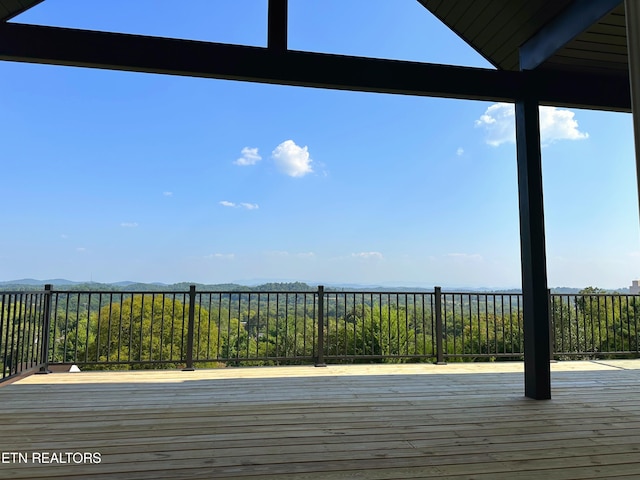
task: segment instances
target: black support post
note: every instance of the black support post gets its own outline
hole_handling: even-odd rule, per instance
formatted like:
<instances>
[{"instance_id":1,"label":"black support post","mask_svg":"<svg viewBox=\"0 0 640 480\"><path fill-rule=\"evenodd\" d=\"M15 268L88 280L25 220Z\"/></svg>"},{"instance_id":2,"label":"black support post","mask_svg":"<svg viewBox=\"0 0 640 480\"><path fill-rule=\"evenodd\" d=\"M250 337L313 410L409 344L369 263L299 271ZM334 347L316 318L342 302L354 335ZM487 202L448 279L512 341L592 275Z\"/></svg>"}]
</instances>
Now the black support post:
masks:
<instances>
[{"instance_id":1,"label":"black support post","mask_svg":"<svg viewBox=\"0 0 640 480\"><path fill-rule=\"evenodd\" d=\"M41 367L37 373L44 374L51 373L48 367L49 365L49 352L51 336L51 316L52 284L46 284L45 286L43 311L42 330L39 341L41 341L40 350L40 359Z\"/></svg>"},{"instance_id":2,"label":"black support post","mask_svg":"<svg viewBox=\"0 0 640 480\"><path fill-rule=\"evenodd\" d=\"M554 308L554 303L553 296L550 289L548 289L548 299L549 323L549 341L550 363L557 363L554 356L555 348L555 333Z\"/></svg>"},{"instance_id":3,"label":"black support post","mask_svg":"<svg viewBox=\"0 0 640 480\"><path fill-rule=\"evenodd\" d=\"M442 307L442 296L441 287L437 286L434 289L435 303L434 301L435 314L436 356L436 365L447 365L444 359L443 334Z\"/></svg>"},{"instance_id":4,"label":"black support post","mask_svg":"<svg viewBox=\"0 0 640 480\"><path fill-rule=\"evenodd\" d=\"M524 349L525 385L525 396L538 400L551 398L550 363L549 302L547 284L543 196L539 115L539 105L537 99L527 98L516 102L515 110L516 122L517 152L520 222L522 286L523 296Z\"/></svg>"},{"instance_id":5,"label":"black support post","mask_svg":"<svg viewBox=\"0 0 640 480\"><path fill-rule=\"evenodd\" d=\"M637 185L639 205L640 205L640 57L640 3L636 0L625 0L625 15L627 39L628 60L629 68L629 79L631 94L632 113L633 119Z\"/></svg>"},{"instance_id":6,"label":"black support post","mask_svg":"<svg viewBox=\"0 0 640 480\"><path fill-rule=\"evenodd\" d=\"M317 339L317 353L315 365L317 367L327 367L324 358L324 328L325 324L324 311L324 286L318 286L318 298L317 321L318 334Z\"/></svg>"},{"instance_id":7,"label":"black support post","mask_svg":"<svg viewBox=\"0 0 640 480\"><path fill-rule=\"evenodd\" d=\"M270 50L287 51L288 35L288 0L269 0L268 7L268 47Z\"/></svg>"}]
</instances>

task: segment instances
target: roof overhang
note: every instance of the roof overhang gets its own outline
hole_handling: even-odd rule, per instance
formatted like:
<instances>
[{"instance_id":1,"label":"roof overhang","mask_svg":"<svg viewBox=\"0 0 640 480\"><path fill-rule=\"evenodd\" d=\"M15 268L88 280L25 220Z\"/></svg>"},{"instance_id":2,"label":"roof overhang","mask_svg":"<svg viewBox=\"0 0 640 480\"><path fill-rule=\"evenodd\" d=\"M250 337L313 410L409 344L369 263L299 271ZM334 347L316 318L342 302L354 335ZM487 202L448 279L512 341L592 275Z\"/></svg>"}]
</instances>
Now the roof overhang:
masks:
<instances>
[{"instance_id":1,"label":"roof overhang","mask_svg":"<svg viewBox=\"0 0 640 480\"><path fill-rule=\"evenodd\" d=\"M6 21L18 15L40 3L45 0L0 0L0 21Z\"/></svg>"},{"instance_id":2,"label":"roof overhang","mask_svg":"<svg viewBox=\"0 0 640 480\"><path fill-rule=\"evenodd\" d=\"M427 9L498 69L516 71L522 69L537 69L584 72L619 72L628 73L625 12L623 0L489 0L480 2L467 0L417 0Z\"/></svg>"}]
</instances>

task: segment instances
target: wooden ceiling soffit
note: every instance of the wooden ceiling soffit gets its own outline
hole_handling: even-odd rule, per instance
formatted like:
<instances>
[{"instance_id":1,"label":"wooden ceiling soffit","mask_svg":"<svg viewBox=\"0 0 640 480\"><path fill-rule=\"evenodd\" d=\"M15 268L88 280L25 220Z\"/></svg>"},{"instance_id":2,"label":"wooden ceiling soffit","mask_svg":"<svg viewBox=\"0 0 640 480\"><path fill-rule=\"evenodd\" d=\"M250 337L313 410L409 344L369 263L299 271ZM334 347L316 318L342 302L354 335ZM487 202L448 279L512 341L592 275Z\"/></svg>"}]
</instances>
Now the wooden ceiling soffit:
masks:
<instances>
[{"instance_id":1,"label":"wooden ceiling soffit","mask_svg":"<svg viewBox=\"0 0 640 480\"><path fill-rule=\"evenodd\" d=\"M11 19L29 9L40 3L45 0L0 0L0 22L4 22Z\"/></svg>"},{"instance_id":2,"label":"wooden ceiling soffit","mask_svg":"<svg viewBox=\"0 0 640 480\"><path fill-rule=\"evenodd\" d=\"M533 70L548 60L573 40L622 4L622 0L576 0L563 11L555 17L531 38L520 47L520 68L524 70Z\"/></svg>"},{"instance_id":3,"label":"wooden ceiling soffit","mask_svg":"<svg viewBox=\"0 0 640 480\"><path fill-rule=\"evenodd\" d=\"M622 59L617 49L605 58L610 49L618 45L626 46L626 36L623 0L488 0L480 2L472 2L468 0L417 0L427 9L498 69L520 71L520 51L524 69L544 68L588 72L599 70L605 73L609 69L617 70L625 67L626 59ZM594 52L593 58L589 58L585 47Z\"/></svg>"},{"instance_id":4,"label":"wooden ceiling soffit","mask_svg":"<svg viewBox=\"0 0 640 480\"><path fill-rule=\"evenodd\" d=\"M542 104L548 104L621 111L630 111L629 77L621 75L591 74L587 77L569 72L516 72L305 52L279 50L264 48L166 38L7 23L0 25L0 60L212 78L357 91L490 101L511 101L534 93ZM537 73L535 79L525 73Z\"/></svg>"},{"instance_id":5,"label":"wooden ceiling soffit","mask_svg":"<svg viewBox=\"0 0 640 480\"><path fill-rule=\"evenodd\" d=\"M607 70L611 72L618 71L622 73L627 73L629 68L624 7L624 3L606 17L573 40L540 67L545 69L578 70L582 71Z\"/></svg>"}]
</instances>

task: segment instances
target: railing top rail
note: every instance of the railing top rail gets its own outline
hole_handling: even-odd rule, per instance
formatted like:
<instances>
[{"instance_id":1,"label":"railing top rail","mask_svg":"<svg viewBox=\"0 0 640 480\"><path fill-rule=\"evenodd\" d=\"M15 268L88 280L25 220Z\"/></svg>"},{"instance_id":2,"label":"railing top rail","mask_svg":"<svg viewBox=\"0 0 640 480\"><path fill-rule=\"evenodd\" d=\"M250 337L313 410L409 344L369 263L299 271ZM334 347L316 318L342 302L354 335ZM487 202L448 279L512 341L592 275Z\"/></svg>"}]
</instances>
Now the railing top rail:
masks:
<instances>
[{"instance_id":1,"label":"railing top rail","mask_svg":"<svg viewBox=\"0 0 640 480\"><path fill-rule=\"evenodd\" d=\"M43 294L47 293L46 291L42 290L34 290L14 291L1 291L0 289L0 295L14 295L35 294Z\"/></svg>"},{"instance_id":2,"label":"railing top rail","mask_svg":"<svg viewBox=\"0 0 640 480\"><path fill-rule=\"evenodd\" d=\"M432 291L393 291L371 290L360 290L356 291L348 290L329 290L325 289L324 291L325 295L345 294L352 295L350 294L361 295L432 295L435 293Z\"/></svg>"},{"instance_id":3,"label":"railing top rail","mask_svg":"<svg viewBox=\"0 0 640 480\"><path fill-rule=\"evenodd\" d=\"M56 289L46 290L33 288L22 290L0 290L0 295L10 295L43 294L49 292L57 294L76 295L94 295L98 294L107 295L180 295L189 294L189 290L126 290ZM249 289L231 290L195 290L196 295L293 295L314 294L318 293L317 287L306 290L253 290ZM434 295L436 290L344 290L324 287L324 295L416 295ZM613 296L624 297L640 297L640 295L626 292L594 292L560 293L550 292L553 297L609 297ZM521 296L522 292L488 291L479 292L475 291L447 291L441 290L441 295L472 296L480 297Z\"/></svg>"},{"instance_id":4,"label":"railing top rail","mask_svg":"<svg viewBox=\"0 0 640 480\"><path fill-rule=\"evenodd\" d=\"M441 291L442 295L455 295L490 296L520 296L523 294L520 292L501 292L497 291L485 292L463 291Z\"/></svg>"},{"instance_id":5,"label":"railing top rail","mask_svg":"<svg viewBox=\"0 0 640 480\"><path fill-rule=\"evenodd\" d=\"M131 294L140 295L154 295L163 294L168 295L175 294L180 295L189 293L189 290L173 291L124 291L120 290L116 291L104 290L59 290L55 289L50 292L56 294L74 294L87 295L91 294L93 295L97 294L110 295L133 295Z\"/></svg>"},{"instance_id":6,"label":"railing top rail","mask_svg":"<svg viewBox=\"0 0 640 480\"><path fill-rule=\"evenodd\" d=\"M189 294L189 290L100 290L66 290L54 289L50 292L60 294L101 294L110 295L108 294L125 295L135 294L154 295L163 294L168 295L177 294L175 295ZM317 293L316 289L311 290L287 291L279 291L273 290L267 291L245 290L196 290L195 294L310 294ZM43 293L43 290L30 290L17 293ZM0 291L0 295L7 292Z\"/></svg>"},{"instance_id":7,"label":"railing top rail","mask_svg":"<svg viewBox=\"0 0 640 480\"><path fill-rule=\"evenodd\" d=\"M640 294L623 293L615 292L609 293L552 293L551 296L557 296L580 297L595 296L608 297L612 296L621 297L619 296L626 297L640 297Z\"/></svg>"},{"instance_id":8,"label":"railing top rail","mask_svg":"<svg viewBox=\"0 0 640 480\"><path fill-rule=\"evenodd\" d=\"M170 295L176 294L177 295L189 294L189 290L86 290L68 290L53 289L50 293L61 294L75 294L86 295L90 294L117 295L157 295L161 294ZM318 289L310 290L288 290L284 291L276 290L196 290L196 295L216 295L220 294L225 295L266 295L283 294L281 295L306 294L318 294ZM377 295L433 295L434 291L377 291L361 290L357 291L333 290L328 290L324 289L324 294L336 295L334 294ZM0 294L17 293L21 294L28 293L44 293L44 290L26 290L17 292L8 292L0 291Z\"/></svg>"},{"instance_id":9,"label":"railing top rail","mask_svg":"<svg viewBox=\"0 0 640 480\"><path fill-rule=\"evenodd\" d=\"M228 290L222 291L214 290L208 291L202 290L196 290L196 294L200 295L203 294L209 295L207 294L237 295L260 294L264 295L269 294L285 294L289 295L296 294L313 294L317 293L317 288L312 290L281 291L273 290L266 291L248 290Z\"/></svg>"}]
</instances>

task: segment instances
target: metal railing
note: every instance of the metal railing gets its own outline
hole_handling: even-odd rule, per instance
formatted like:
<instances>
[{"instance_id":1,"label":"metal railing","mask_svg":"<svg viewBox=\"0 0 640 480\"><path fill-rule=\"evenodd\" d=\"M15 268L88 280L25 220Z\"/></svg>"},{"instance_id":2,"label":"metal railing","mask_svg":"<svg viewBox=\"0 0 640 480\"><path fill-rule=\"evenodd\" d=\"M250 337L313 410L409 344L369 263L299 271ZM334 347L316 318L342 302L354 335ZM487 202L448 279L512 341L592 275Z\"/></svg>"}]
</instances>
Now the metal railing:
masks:
<instances>
[{"instance_id":1,"label":"metal railing","mask_svg":"<svg viewBox=\"0 0 640 480\"><path fill-rule=\"evenodd\" d=\"M446 292L442 293L443 337L445 343L443 355L444 359L463 358L487 358L491 359L504 358L519 359L523 354L522 294Z\"/></svg>"},{"instance_id":2,"label":"metal railing","mask_svg":"<svg viewBox=\"0 0 640 480\"><path fill-rule=\"evenodd\" d=\"M323 299L325 314L325 334L323 350L326 359L334 361L355 361L364 362L384 359L398 361L406 361L410 359L419 359L428 360L436 357L435 332L436 319L434 305L435 298L433 293L377 292L324 292Z\"/></svg>"},{"instance_id":3,"label":"metal railing","mask_svg":"<svg viewBox=\"0 0 640 480\"><path fill-rule=\"evenodd\" d=\"M111 366L124 365L136 365L143 368L180 367L191 369L197 364L212 366L219 364L259 364L287 361L312 362L317 356L317 292L257 292L249 291L197 292L193 285L188 292L165 291L144 293L126 292L54 291L51 297L53 317L50 344L50 363Z\"/></svg>"},{"instance_id":4,"label":"metal railing","mask_svg":"<svg viewBox=\"0 0 640 480\"><path fill-rule=\"evenodd\" d=\"M229 365L265 365L303 363L387 362L522 359L523 351L522 294L511 293L442 292L439 286L429 292L326 291L321 286L317 290L276 292L244 291L200 292L193 286L187 291L132 292L128 291L52 291L25 293L1 293L2 305L0 351L3 361L3 379L27 369L49 364L77 364L84 368L191 368ZM640 312L640 296L617 294L550 294L550 318L554 358L590 358L606 356L639 356L638 316Z\"/></svg>"},{"instance_id":5,"label":"metal railing","mask_svg":"<svg viewBox=\"0 0 640 480\"><path fill-rule=\"evenodd\" d=\"M50 313L50 286L43 292L0 292L0 382L37 369L45 368L48 356L47 350Z\"/></svg>"},{"instance_id":6,"label":"metal railing","mask_svg":"<svg viewBox=\"0 0 640 480\"><path fill-rule=\"evenodd\" d=\"M624 294L556 294L551 296L550 309L555 347L555 354L560 357L572 358L579 357L598 357L614 355L638 356L640 334L638 323L640 312L640 296Z\"/></svg>"}]
</instances>

